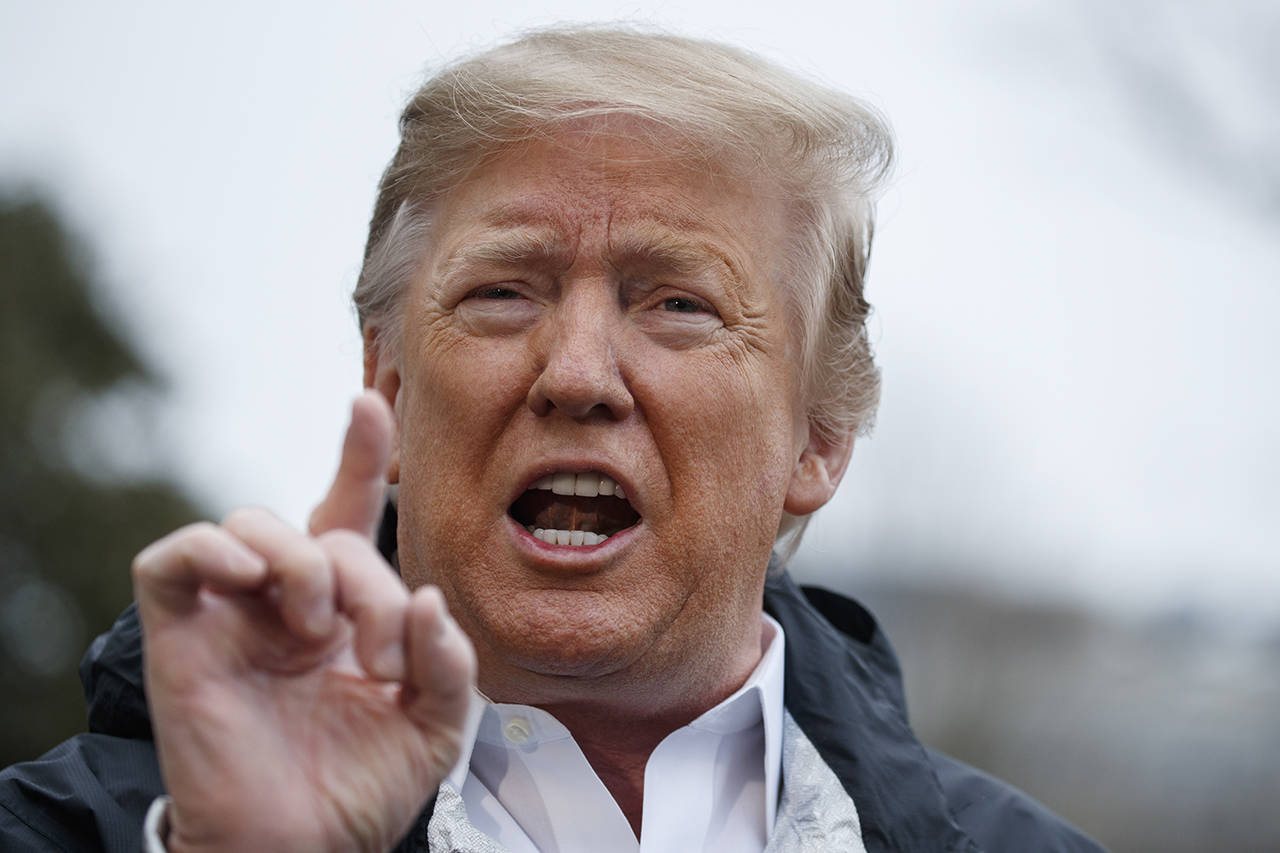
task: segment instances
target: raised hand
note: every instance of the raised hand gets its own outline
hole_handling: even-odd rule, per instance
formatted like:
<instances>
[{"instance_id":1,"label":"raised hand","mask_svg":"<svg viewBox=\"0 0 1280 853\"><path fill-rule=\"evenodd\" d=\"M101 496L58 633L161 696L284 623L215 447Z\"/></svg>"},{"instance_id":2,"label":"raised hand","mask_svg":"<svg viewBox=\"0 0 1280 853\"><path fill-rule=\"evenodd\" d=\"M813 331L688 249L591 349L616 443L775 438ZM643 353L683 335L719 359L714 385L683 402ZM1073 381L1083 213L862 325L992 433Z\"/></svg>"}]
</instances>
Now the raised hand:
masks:
<instances>
[{"instance_id":1,"label":"raised hand","mask_svg":"<svg viewBox=\"0 0 1280 853\"><path fill-rule=\"evenodd\" d=\"M392 414L384 400L372 391L356 401L334 485L312 515L308 536L261 509L235 510L219 526L196 523L150 545L133 561L135 592L143 625L147 691L163 776L171 798L168 850L388 850L401 837L456 760L476 667L471 645L448 615L438 590L426 586L411 594L376 551L372 539L380 512L393 432Z\"/></svg>"}]
</instances>

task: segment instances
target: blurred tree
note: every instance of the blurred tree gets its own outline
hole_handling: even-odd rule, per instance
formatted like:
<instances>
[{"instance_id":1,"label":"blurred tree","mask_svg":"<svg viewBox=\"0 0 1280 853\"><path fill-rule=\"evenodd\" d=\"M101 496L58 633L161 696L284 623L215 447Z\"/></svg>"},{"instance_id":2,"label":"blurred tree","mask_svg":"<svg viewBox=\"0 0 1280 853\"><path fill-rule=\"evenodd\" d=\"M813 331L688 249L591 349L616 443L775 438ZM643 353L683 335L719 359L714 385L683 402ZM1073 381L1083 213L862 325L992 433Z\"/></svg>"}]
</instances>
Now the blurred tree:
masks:
<instances>
[{"instance_id":1,"label":"blurred tree","mask_svg":"<svg viewBox=\"0 0 1280 853\"><path fill-rule=\"evenodd\" d=\"M76 665L91 636L106 629L131 599L128 563L145 543L200 515L192 502L174 482L123 476L111 458L116 437L98 435L93 406L127 391L156 387L157 380L94 304L94 281L82 246L67 233L49 207L34 197L0 196L0 682L6 686L0 709L0 766L35 757L86 725ZM152 406L156 400L134 392L126 396L129 405Z\"/></svg>"}]
</instances>

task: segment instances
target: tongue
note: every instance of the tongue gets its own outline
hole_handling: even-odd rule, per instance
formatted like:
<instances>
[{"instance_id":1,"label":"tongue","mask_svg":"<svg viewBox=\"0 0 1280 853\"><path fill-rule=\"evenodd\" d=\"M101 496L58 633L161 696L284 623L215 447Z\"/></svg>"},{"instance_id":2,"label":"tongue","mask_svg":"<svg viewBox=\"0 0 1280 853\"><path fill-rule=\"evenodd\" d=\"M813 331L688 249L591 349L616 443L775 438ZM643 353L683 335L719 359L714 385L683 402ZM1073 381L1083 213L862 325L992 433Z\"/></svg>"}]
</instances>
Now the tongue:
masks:
<instances>
[{"instance_id":1,"label":"tongue","mask_svg":"<svg viewBox=\"0 0 1280 853\"><path fill-rule=\"evenodd\" d=\"M530 490L512 505L511 515L522 524L547 529L588 531L607 535L611 535L635 523L638 517L627 501L609 496L592 497L576 496L561 496L545 490Z\"/></svg>"}]
</instances>

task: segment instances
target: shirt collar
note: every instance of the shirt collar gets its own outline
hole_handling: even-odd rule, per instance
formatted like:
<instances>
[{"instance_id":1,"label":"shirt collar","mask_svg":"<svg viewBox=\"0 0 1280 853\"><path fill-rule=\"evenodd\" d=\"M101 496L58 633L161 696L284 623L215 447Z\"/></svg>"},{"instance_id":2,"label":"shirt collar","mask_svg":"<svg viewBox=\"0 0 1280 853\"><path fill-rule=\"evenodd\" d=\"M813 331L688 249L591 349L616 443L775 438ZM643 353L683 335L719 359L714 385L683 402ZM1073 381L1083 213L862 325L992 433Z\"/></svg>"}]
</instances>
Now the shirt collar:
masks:
<instances>
[{"instance_id":1,"label":"shirt collar","mask_svg":"<svg viewBox=\"0 0 1280 853\"><path fill-rule=\"evenodd\" d=\"M727 698L692 721L689 726L721 734L728 734L762 723L764 735L764 757L766 828L771 834L775 822L780 782L784 695L785 632L769 614L762 614L761 658L744 684ZM466 780L477 738L493 743L512 742L512 733L532 744L570 736L569 731L550 714L540 709L522 705L493 703L474 690L469 708L459 759L445 780L456 790L461 791ZM510 729L514 725L523 726L527 731Z\"/></svg>"}]
</instances>

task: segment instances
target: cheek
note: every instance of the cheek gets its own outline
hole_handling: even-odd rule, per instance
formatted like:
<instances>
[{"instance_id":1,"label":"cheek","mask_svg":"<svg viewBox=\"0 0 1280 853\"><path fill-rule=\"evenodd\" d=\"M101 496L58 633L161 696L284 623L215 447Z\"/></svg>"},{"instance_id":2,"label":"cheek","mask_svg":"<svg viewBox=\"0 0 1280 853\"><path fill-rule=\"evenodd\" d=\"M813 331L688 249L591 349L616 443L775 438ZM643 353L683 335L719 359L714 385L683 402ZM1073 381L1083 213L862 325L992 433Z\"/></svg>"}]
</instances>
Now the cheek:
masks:
<instances>
[{"instance_id":1,"label":"cheek","mask_svg":"<svg viewBox=\"0 0 1280 853\"><path fill-rule=\"evenodd\" d=\"M507 340L480 339L451 334L426 340L406 355L401 393L405 396L401 414L401 426L407 444L412 444L421 463L432 467L443 461L436 454L452 454L465 447L479 448L497 435L514 410L525 403L528 386L522 348Z\"/></svg>"},{"instance_id":2,"label":"cheek","mask_svg":"<svg viewBox=\"0 0 1280 853\"><path fill-rule=\"evenodd\" d=\"M407 348L399 411L401 430L400 506L402 518L420 537L419 545L451 551L458 557L481 538L495 519L475 508L489 506L494 501L495 468L508 465L517 451L511 447L507 426L523 408L527 391L519 366L519 358L490 341L462 340ZM426 552L420 562L430 565Z\"/></svg>"},{"instance_id":3,"label":"cheek","mask_svg":"<svg viewBox=\"0 0 1280 853\"><path fill-rule=\"evenodd\" d=\"M743 523L771 531L777 526L766 519L779 512L791 474L795 416L790 371L770 359L741 359L728 354L709 352L694 360L688 352L650 360L649 385L643 389L651 429L669 474L673 494L683 506L698 505L705 512L723 516L726 507L752 507Z\"/></svg>"}]
</instances>

